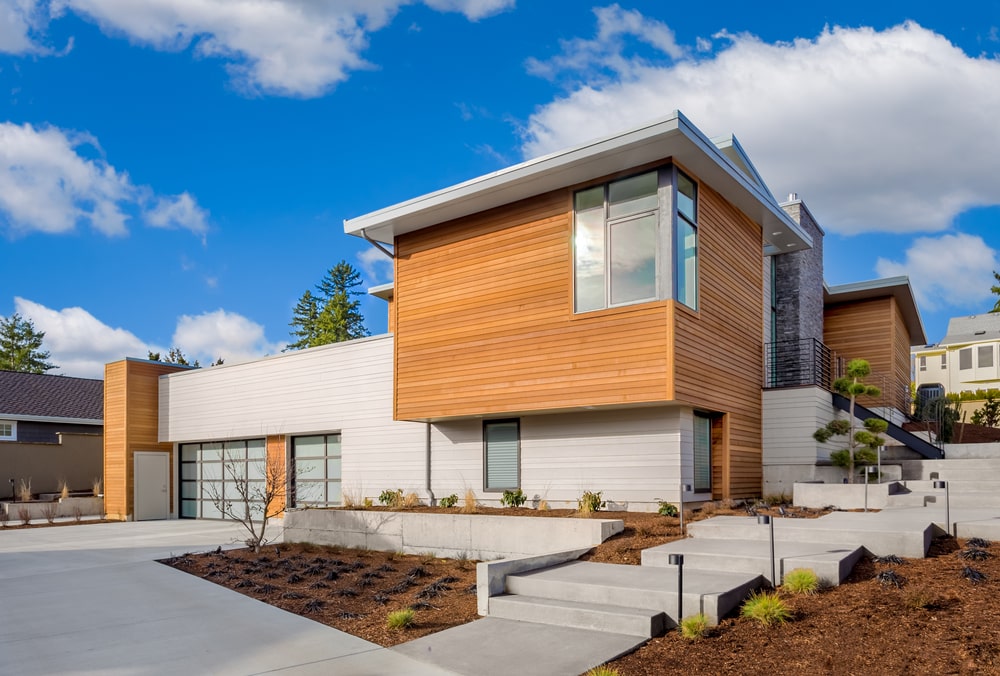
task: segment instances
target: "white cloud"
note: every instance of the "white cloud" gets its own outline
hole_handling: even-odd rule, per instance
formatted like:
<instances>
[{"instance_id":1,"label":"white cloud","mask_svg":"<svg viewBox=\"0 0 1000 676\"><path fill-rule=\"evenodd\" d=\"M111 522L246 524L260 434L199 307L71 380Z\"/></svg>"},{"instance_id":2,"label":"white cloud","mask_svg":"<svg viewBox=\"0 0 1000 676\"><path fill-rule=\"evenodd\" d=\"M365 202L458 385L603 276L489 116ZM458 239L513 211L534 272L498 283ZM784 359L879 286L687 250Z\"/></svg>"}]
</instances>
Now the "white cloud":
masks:
<instances>
[{"instance_id":1,"label":"white cloud","mask_svg":"<svg viewBox=\"0 0 1000 676\"><path fill-rule=\"evenodd\" d=\"M90 159L77 152L82 147L89 147L101 154L97 141L89 135L50 127L36 128L29 124L0 123L0 226L16 233L32 232L63 233L74 230L78 224L85 224L106 235L124 235L127 231L127 223L135 212L144 212L148 201L153 205L144 215L148 225L182 227L203 235L207 227L206 214L188 193L170 197L156 196L150 187L132 185L127 173L121 172L101 158Z\"/></svg>"},{"instance_id":2,"label":"white cloud","mask_svg":"<svg viewBox=\"0 0 1000 676\"><path fill-rule=\"evenodd\" d=\"M43 13L35 0L0 0L0 52L12 54L43 53L49 51L36 43L33 36L36 30L45 23Z\"/></svg>"},{"instance_id":3,"label":"white cloud","mask_svg":"<svg viewBox=\"0 0 1000 676\"><path fill-rule=\"evenodd\" d=\"M617 76L607 83L607 69L593 77L587 75L587 52L568 42L563 54L547 62L553 67L580 69L575 91L538 108L528 122L523 149L526 156L537 156L680 110L709 135L736 133L776 195L798 192L828 231L851 234L869 231L926 232L947 229L957 214L973 206L1000 204L1000 136L996 132L996 111L1000 109L1000 61L994 58L970 57L943 37L912 22L884 30L833 28L812 39L770 45L751 35L717 34L729 43L714 54L691 54L678 60L668 41L658 48L668 56L661 65L627 58L610 68ZM632 28L618 34L633 35L640 29ZM642 24L660 25L644 18ZM612 54L603 63L615 63Z\"/></svg>"},{"instance_id":4,"label":"white cloud","mask_svg":"<svg viewBox=\"0 0 1000 676\"><path fill-rule=\"evenodd\" d=\"M373 285L377 285L392 280L393 270L393 261L387 256L373 246L364 250L356 255L362 270Z\"/></svg>"},{"instance_id":5,"label":"white cloud","mask_svg":"<svg viewBox=\"0 0 1000 676\"><path fill-rule=\"evenodd\" d=\"M597 35L589 40L578 38L560 41L562 53L548 60L529 58L526 63L529 73L550 79L565 70L593 73L595 68L609 71L619 77L629 77L636 69L647 65L640 57L628 57L624 54L626 46L625 38L630 37L674 59L681 59L688 51L677 43L673 31L664 23L644 17L638 10L627 11L615 4L607 7L593 9L598 24Z\"/></svg>"},{"instance_id":6,"label":"white cloud","mask_svg":"<svg viewBox=\"0 0 1000 676\"><path fill-rule=\"evenodd\" d=\"M36 329L45 333L43 348L51 353L50 361L60 367L53 372L79 377L103 378L105 364L128 357L145 358L149 350L163 351L146 343L127 330L107 326L81 307L74 307L55 310L23 298L15 297L15 312L33 321Z\"/></svg>"},{"instance_id":7,"label":"white cloud","mask_svg":"<svg viewBox=\"0 0 1000 676\"><path fill-rule=\"evenodd\" d=\"M266 339L263 326L241 315L220 309L195 316L183 315L179 318L173 338L173 344L181 349L189 358L197 359L203 364L209 364L220 356L224 358L225 363L236 363L279 352L285 345L281 343L271 343Z\"/></svg>"},{"instance_id":8,"label":"white cloud","mask_svg":"<svg viewBox=\"0 0 1000 676\"><path fill-rule=\"evenodd\" d=\"M126 36L132 41L162 50L179 51L193 45L197 55L223 59L236 85L247 92L307 97L319 96L347 78L349 72L370 66L361 55L368 45L368 36L388 24L400 7L414 0L53 0L47 4L53 17L68 10L99 24L106 33ZM473 22L512 7L515 0L424 0L434 10L460 12ZM18 0L26 17L47 3L43 0ZM23 19L12 28L15 39L31 40Z\"/></svg>"},{"instance_id":9,"label":"white cloud","mask_svg":"<svg viewBox=\"0 0 1000 676\"><path fill-rule=\"evenodd\" d=\"M996 251L978 236L959 233L933 237L918 237L906 252L904 261L895 261L880 257L876 264L876 272L881 276L908 275L919 305L925 310L932 311L943 308L981 309L988 304L991 296L989 289L995 282L992 275L993 270L1000 269Z\"/></svg>"}]
</instances>

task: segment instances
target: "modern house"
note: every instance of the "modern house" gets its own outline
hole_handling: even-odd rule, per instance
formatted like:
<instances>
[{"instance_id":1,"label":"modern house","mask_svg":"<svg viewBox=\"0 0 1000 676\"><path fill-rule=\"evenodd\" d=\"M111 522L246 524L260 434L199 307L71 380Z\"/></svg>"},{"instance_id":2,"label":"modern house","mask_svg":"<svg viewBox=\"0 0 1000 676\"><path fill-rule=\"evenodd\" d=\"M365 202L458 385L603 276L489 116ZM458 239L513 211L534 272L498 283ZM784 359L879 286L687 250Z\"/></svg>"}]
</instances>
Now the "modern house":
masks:
<instances>
[{"instance_id":1,"label":"modern house","mask_svg":"<svg viewBox=\"0 0 1000 676\"><path fill-rule=\"evenodd\" d=\"M22 480L30 481L32 493L58 492L61 481L65 481L70 490L91 490L94 480L102 478L103 428L103 382L98 380L0 370L0 495L13 497Z\"/></svg>"},{"instance_id":2,"label":"modern house","mask_svg":"<svg viewBox=\"0 0 1000 676\"><path fill-rule=\"evenodd\" d=\"M841 358L868 357L886 382L908 381L908 345L925 339L906 278L827 288L822 275L822 231L799 199L779 205L734 137L709 139L677 111L665 119L530 161L344 222L346 232L364 238L394 259L394 283L369 291L387 301L389 334L229 365L184 372L134 359L108 365L108 513L136 519L143 497L157 492L158 515L217 517L219 498L234 495L233 466L263 483L265 458L287 478L293 503L332 505L400 488L429 501L471 489L481 501L497 503L504 490L520 489L533 501L572 505L588 489L628 509L655 510L657 503L757 496L792 478L814 478L813 468L825 458L810 434L837 413L829 388ZM141 480L135 458L160 468ZM903 404L889 397L871 404L887 411Z\"/></svg>"}]
</instances>

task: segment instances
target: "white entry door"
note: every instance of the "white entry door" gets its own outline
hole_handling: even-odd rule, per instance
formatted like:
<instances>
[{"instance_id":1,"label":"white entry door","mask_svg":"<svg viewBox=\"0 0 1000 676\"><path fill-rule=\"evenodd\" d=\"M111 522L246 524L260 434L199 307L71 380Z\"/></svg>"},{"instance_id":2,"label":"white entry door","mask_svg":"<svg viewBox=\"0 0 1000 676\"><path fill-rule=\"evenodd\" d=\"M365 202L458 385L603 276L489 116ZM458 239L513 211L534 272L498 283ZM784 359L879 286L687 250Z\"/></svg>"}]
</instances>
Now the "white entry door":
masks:
<instances>
[{"instance_id":1,"label":"white entry door","mask_svg":"<svg viewBox=\"0 0 1000 676\"><path fill-rule=\"evenodd\" d=\"M149 452L143 451L134 453L134 521L169 519L169 452Z\"/></svg>"}]
</instances>

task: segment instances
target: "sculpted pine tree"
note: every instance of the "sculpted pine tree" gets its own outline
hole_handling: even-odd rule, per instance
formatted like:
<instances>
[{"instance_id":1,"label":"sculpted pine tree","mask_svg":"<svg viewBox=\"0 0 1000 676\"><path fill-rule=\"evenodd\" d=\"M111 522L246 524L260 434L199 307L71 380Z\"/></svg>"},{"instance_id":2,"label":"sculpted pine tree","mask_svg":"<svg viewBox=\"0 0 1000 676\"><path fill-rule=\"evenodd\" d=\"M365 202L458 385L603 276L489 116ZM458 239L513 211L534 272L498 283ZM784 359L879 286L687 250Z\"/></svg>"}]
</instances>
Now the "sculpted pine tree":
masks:
<instances>
[{"instance_id":1,"label":"sculpted pine tree","mask_svg":"<svg viewBox=\"0 0 1000 676\"><path fill-rule=\"evenodd\" d=\"M855 407L857 396L878 396L882 393L877 387L865 384L861 381L872 373L869 363L862 359L854 359L848 363L845 376L836 380L832 386L835 391L849 398L849 420L835 419L816 431L813 436L818 442L825 443L835 436L847 436L847 447L831 453L830 458L833 464L847 469L849 482L854 483L855 465L869 465L875 463L877 448L884 444L885 440L879 436L888 429L887 421L877 418L868 418L863 423L863 428L856 427Z\"/></svg>"},{"instance_id":2,"label":"sculpted pine tree","mask_svg":"<svg viewBox=\"0 0 1000 676\"><path fill-rule=\"evenodd\" d=\"M32 321L16 313L8 318L0 318L0 369L21 372L40 374L58 367L47 361L50 357L50 353L41 349L45 333L36 330Z\"/></svg>"},{"instance_id":3,"label":"sculpted pine tree","mask_svg":"<svg viewBox=\"0 0 1000 676\"><path fill-rule=\"evenodd\" d=\"M360 338L369 335L360 308L361 302L356 298L364 294L358 290L362 283L360 273L346 261L341 261L331 268L317 286L317 293L314 297L308 290L300 299L293 312L290 335L297 339L286 349L299 349Z\"/></svg>"}]
</instances>

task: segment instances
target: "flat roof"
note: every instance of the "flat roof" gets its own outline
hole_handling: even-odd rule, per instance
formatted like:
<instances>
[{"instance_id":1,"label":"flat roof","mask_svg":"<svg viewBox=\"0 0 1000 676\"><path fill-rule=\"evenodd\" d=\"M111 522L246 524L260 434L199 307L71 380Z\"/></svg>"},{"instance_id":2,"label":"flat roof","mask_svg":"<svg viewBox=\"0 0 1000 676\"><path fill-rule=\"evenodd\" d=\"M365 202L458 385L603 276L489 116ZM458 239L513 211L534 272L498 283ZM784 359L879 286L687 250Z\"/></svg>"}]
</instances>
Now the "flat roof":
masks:
<instances>
[{"instance_id":1,"label":"flat roof","mask_svg":"<svg viewBox=\"0 0 1000 676\"><path fill-rule=\"evenodd\" d=\"M926 343L926 335L912 289L907 276L892 277L832 286L824 286L824 303L829 304L850 302L873 299L892 295L896 300L909 332L911 345Z\"/></svg>"},{"instance_id":2,"label":"flat roof","mask_svg":"<svg viewBox=\"0 0 1000 676\"><path fill-rule=\"evenodd\" d=\"M345 221L344 228L346 233L389 244L398 236L500 206L661 160L671 158L684 166L762 227L767 253L789 252L812 247L811 237L781 209L739 145L731 136L725 137L716 145L677 110L668 116L632 129L534 159Z\"/></svg>"}]
</instances>

